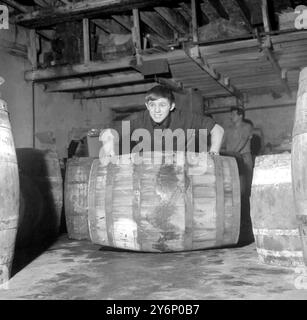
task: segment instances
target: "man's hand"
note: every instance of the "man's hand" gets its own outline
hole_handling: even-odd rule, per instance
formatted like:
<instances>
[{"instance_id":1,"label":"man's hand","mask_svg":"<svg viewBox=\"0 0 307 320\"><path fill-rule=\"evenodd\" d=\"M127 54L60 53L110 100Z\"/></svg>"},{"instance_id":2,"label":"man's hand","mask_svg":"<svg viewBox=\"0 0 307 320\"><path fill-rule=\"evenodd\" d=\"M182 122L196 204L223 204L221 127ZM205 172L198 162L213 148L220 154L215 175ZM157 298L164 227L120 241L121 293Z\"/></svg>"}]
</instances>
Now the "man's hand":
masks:
<instances>
[{"instance_id":1,"label":"man's hand","mask_svg":"<svg viewBox=\"0 0 307 320\"><path fill-rule=\"evenodd\" d=\"M216 124L215 125L211 131L211 147L209 151L209 154L212 155L219 155L219 152L221 147L224 134L224 130L220 125Z\"/></svg>"},{"instance_id":2,"label":"man's hand","mask_svg":"<svg viewBox=\"0 0 307 320\"><path fill-rule=\"evenodd\" d=\"M209 155L214 156L215 155L219 155L219 152L211 151L209 151Z\"/></svg>"},{"instance_id":3,"label":"man's hand","mask_svg":"<svg viewBox=\"0 0 307 320\"><path fill-rule=\"evenodd\" d=\"M91 137L98 137L101 131L100 129L92 128L94 129L90 129L87 133L88 136Z\"/></svg>"},{"instance_id":4,"label":"man's hand","mask_svg":"<svg viewBox=\"0 0 307 320\"><path fill-rule=\"evenodd\" d=\"M111 129L102 130L99 136L99 142L100 140L103 144L103 145L100 150L99 154L99 158L101 162L103 165L107 165L110 161L113 156L115 155L114 138L113 133L112 135Z\"/></svg>"}]
</instances>

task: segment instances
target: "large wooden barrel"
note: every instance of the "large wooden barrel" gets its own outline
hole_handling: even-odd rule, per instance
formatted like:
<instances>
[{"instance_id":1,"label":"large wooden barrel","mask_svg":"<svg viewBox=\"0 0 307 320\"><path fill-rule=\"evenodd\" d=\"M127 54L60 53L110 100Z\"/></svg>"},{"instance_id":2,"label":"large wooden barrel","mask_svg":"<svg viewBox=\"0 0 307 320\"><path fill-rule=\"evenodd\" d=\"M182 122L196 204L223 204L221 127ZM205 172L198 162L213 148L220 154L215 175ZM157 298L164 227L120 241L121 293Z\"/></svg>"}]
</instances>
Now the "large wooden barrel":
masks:
<instances>
[{"instance_id":1,"label":"large wooden barrel","mask_svg":"<svg viewBox=\"0 0 307 320\"><path fill-rule=\"evenodd\" d=\"M256 242L257 250L260 259L263 263L287 266L297 266L303 264L303 256L302 249L296 217L291 178L291 156L288 152L284 154L280 154L261 156L256 158L253 179L251 197L251 214L254 234Z\"/></svg>"},{"instance_id":2,"label":"large wooden barrel","mask_svg":"<svg viewBox=\"0 0 307 320\"><path fill-rule=\"evenodd\" d=\"M167 164L167 160L159 164L153 163L151 157L144 154L143 163L139 164L114 164L110 163L106 166L102 165L98 159L94 161L91 169L89 189L89 221L90 235L92 242L107 246L138 251L151 252L164 252L192 250L227 246L236 244L239 236L240 222L240 192L238 171L235 159L228 157L207 157L207 171L203 172L201 166L196 165L182 164L175 159L173 164ZM164 160L173 155L163 153ZM123 154L120 159L128 156Z\"/></svg>"},{"instance_id":3,"label":"large wooden barrel","mask_svg":"<svg viewBox=\"0 0 307 320\"><path fill-rule=\"evenodd\" d=\"M299 224L299 228L303 249L305 265L307 266L307 68L305 68L300 72L299 85L299 89L297 95L297 100L294 123L292 138L292 180L295 203L297 217Z\"/></svg>"},{"instance_id":4,"label":"large wooden barrel","mask_svg":"<svg viewBox=\"0 0 307 320\"><path fill-rule=\"evenodd\" d=\"M86 239L90 239L88 227L88 188L89 176L93 160L93 158L72 158L67 161L64 191L65 202L65 213L67 230L69 238L79 240Z\"/></svg>"},{"instance_id":5,"label":"large wooden barrel","mask_svg":"<svg viewBox=\"0 0 307 320\"><path fill-rule=\"evenodd\" d=\"M0 285L8 281L10 276L14 251L17 228L19 209L19 183L18 170L14 142L11 130L11 126L9 121L6 103L0 99Z\"/></svg>"},{"instance_id":6,"label":"large wooden barrel","mask_svg":"<svg viewBox=\"0 0 307 320\"><path fill-rule=\"evenodd\" d=\"M16 244L19 247L24 247L30 245L34 245L42 241L48 241L58 236L60 228L63 203L63 181L59 161L56 153L50 150L40 150L28 148L17 148L16 151L21 185L20 194L20 217L21 217L18 229Z\"/></svg>"}]
</instances>

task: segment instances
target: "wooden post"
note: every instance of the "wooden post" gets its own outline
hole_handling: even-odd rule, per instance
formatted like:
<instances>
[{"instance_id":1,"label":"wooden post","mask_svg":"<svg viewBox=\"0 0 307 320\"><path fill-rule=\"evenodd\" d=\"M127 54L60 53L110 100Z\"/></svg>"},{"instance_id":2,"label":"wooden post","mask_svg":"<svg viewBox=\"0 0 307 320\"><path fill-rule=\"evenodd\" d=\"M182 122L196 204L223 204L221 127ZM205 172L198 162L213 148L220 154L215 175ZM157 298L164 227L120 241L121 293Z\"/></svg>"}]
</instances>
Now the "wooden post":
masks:
<instances>
[{"instance_id":1,"label":"wooden post","mask_svg":"<svg viewBox=\"0 0 307 320\"><path fill-rule=\"evenodd\" d=\"M137 61L137 65L138 65L142 64L141 59L141 54L140 56L141 48L141 40L140 23L139 10L137 9L133 9L133 23L132 34L134 46L135 48Z\"/></svg>"},{"instance_id":2,"label":"wooden post","mask_svg":"<svg viewBox=\"0 0 307 320\"><path fill-rule=\"evenodd\" d=\"M196 0L191 0L192 18L192 26L193 42L198 42L199 39L198 34L198 28L197 13L196 4Z\"/></svg>"},{"instance_id":3,"label":"wooden post","mask_svg":"<svg viewBox=\"0 0 307 320\"><path fill-rule=\"evenodd\" d=\"M28 36L29 38L28 55L28 59L30 60L32 67L32 69L36 70L38 66L37 51L38 51L37 47L37 41L38 41L35 29L31 29Z\"/></svg>"},{"instance_id":4,"label":"wooden post","mask_svg":"<svg viewBox=\"0 0 307 320\"><path fill-rule=\"evenodd\" d=\"M268 8L267 0L262 0L262 12L264 28L265 32L269 32L271 31L271 27L269 19Z\"/></svg>"},{"instance_id":5,"label":"wooden post","mask_svg":"<svg viewBox=\"0 0 307 320\"><path fill-rule=\"evenodd\" d=\"M89 20L88 18L84 18L83 21L83 35L84 53L84 64L88 64L90 61L90 48L89 31Z\"/></svg>"}]
</instances>

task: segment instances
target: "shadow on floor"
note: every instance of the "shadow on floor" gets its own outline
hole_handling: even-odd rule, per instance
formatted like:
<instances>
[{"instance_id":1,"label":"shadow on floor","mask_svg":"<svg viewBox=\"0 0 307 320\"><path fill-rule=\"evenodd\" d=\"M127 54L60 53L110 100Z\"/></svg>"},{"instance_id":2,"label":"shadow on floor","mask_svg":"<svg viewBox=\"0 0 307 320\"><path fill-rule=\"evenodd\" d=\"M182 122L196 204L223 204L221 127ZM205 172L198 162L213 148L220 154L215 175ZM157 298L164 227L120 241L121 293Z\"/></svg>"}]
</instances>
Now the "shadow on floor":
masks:
<instances>
[{"instance_id":1,"label":"shadow on floor","mask_svg":"<svg viewBox=\"0 0 307 320\"><path fill-rule=\"evenodd\" d=\"M62 235L67 233L66 222L64 211L64 204L61 211L61 221L58 236L54 235L47 238L43 237L44 232L41 226L36 231L39 236L36 239L35 237L27 239L29 244L23 248L22 246L18 247L15 246L13 262L12 264L11 277L12 277L24 268L33 261L39 256L49 249L58 239Z\"/></svg>"},{"instance_id":2,"label":"shadow on floor","mask_svg":"<svg viewBox=\"0 0 307 320\"><path fill-rule=\"evenodd\" d=\"M15 247L11 273L11 277L12 277L24 268L42 254L58 240L54 238L46 240L45 240L39 243L36 243L30 246L23 248L17 248Z\"/></svg>"},{"instance_id":3,"label":"shadow on floor","mask_svg":"<svg viewBox=\"0 0 307 320\"><path fill-rule=\"evenodd\" d=\"M242 197L241 202L241 214L240 229L240 233L238 242L237 247L240 247L251 244L255 241L253 233L251 216L250 213L250 204L249 197Z\"/></svg>"},{"instance_id":4,"label":"shadow on floor","mask_svg":"<svg viewBox=\"0 0 307 320\"><path fill-rule=\"evenodd\" d=\"M26 248L15 248L14 257L11 275L13 276L29 264L39 256L45 252L51 246L52 246L57 239L54 238L43 241L45 242L36 243ZM240 233L238 242L236 245L228 246L224 246L220 248L234 248L246 246L254 242L254 239L252 227L252 223L250 215L250 207L249 198L242 198L241 203L241 214ZM100 251L127 252L136 252L130 250L111 247L105 246L101 246ZM65 216L62 214L62 221L61 225L60 234L62 235L67 233L65 220ZM212 250L210 249L204 249L207 250Z\"/></svg>"}]
</instances>

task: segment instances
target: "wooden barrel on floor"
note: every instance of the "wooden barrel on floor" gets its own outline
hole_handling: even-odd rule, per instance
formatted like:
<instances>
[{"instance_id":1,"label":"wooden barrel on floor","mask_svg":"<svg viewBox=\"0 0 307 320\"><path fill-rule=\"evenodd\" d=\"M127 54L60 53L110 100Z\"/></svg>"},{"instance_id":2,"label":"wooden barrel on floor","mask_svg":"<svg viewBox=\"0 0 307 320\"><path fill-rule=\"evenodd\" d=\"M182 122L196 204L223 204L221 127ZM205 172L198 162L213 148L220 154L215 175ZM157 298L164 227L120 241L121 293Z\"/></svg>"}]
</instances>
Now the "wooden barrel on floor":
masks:
<instances>
[{"instance_id":1,"label":"wooden barrel on floor","mask_svg":"<svg viewBox=\"0 0 307 320\"><path fill-rule=\"evenodd\" d=\"M307 172L306 168L307 160L307 68L305 68L300 72L299 85L299 89L297 95L297 99L293 131L292 136L292 179L295 203L297 217L299 224L299 228L303 249L305 265L307 266Z\"/></svg>"},{"instance_id":2,"label":"wooden barrel on floor","mask_svg":"<svg viewBox=\"0 0 307 320\"><path fill-rule=\"evenodd\" d=\"M60 164L56 153L50 150L40 150L29 148L17 148L16 151L21 183L21 199L20 214L21 218L18 229L17 240L17 246L22 247L35 244L42 241L48 241L57 237L59 233L63 203L63 182L61 174ZM29 221L32 221L30 225Z\"/></svg>"},{"instance_id":3,"label":"wooden barrel on floor","mask_svg":"<svg viewBox=\"0 0 307 320\"><path fill-rule=\"evenodd\" d=\"M287 153L283 154L278 154L262 156L256 158L253 179L251 197L251 216L258 254L260 259L263 263L287 266L297 266L303 264L303 256L295 210L293 195L291 175L291 154Z\"/></svg>"},{"instance_id":4,"label":"wooden barrel on floor","mask_svg":"<svg viewBox=\"0 0 307 320\"><path fill-rule=\"evenodd\" d=\"M173 154L162 153L163 160L161 164L153 162L150 155L144 154L142 164L126 163L102 165L99 160L94 160L90 174L89 195L89 223L90 235L92 242L105 246L147 252L162 252L183 251L236 245L239 236L240 222L240 187L238 171L235 158L216 156L212 157L208 155L197 164L190 165L187 161L182 161L182 155L178 160L177 155L171 165ZM123 155L119 157L122 161L131 155Z\"/></svg>"},{"instance_id":5,"label":"wooden barrel on floor","mask_svg":"<svg viewBox=\"0 0 307 320\"><path fill-rule=\"evenodd\" d=\"M14 251L17 228L19 209L19 183L18 170L13 136L12 135L10 122L8 117L7 106L5 102L0 99L0 286L6 282L7 282L10 276Z\"/></svg>"},{"instance_id":6,"label":"wooden barrel on floor","mask_svg":"<svg viewBox=\"0 0 307 320\"><path fill-rule=\"evenodd\" d=\"M67 230L69 238L79 240L86 239L90 239L88 227L88 189L89 175L94 158L86 158L72 158L67 161L65 181L64 191L65 203L65 213Z\"/></svg>"}]
</instances>

